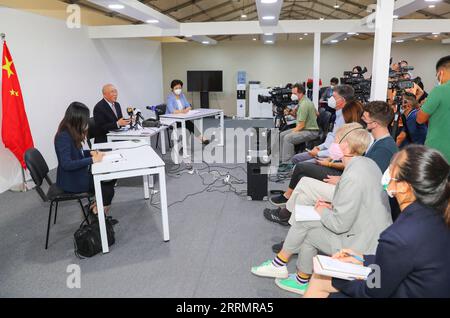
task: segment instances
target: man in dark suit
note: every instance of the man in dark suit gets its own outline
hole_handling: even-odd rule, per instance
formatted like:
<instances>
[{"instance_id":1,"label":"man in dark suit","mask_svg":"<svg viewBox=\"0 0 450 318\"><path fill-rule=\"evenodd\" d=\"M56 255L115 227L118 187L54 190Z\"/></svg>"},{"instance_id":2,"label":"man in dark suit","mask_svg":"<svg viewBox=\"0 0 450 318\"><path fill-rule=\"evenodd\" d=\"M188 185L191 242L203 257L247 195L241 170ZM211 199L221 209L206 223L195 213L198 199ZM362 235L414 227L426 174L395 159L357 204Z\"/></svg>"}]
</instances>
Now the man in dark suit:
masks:
<instances>
[{"instance_id":1,"label":"man in dark suit","mask_svg":"<svg viewBox=\"0 0 450 318\"><path fill-rule=\"evenodd\" d=\"M124 119L122 115L122 111L120 105L117 101L118 92L116 88L112 84L108 84L103 87L102 91L103 95L103 99L97 103L94 109L93 113L96 126L97 130L97 134L95 138L95 143L102 143L107 142L107 133L120 128L126 126L130 123L130 119Z\"/></svg>"}]
</instances>

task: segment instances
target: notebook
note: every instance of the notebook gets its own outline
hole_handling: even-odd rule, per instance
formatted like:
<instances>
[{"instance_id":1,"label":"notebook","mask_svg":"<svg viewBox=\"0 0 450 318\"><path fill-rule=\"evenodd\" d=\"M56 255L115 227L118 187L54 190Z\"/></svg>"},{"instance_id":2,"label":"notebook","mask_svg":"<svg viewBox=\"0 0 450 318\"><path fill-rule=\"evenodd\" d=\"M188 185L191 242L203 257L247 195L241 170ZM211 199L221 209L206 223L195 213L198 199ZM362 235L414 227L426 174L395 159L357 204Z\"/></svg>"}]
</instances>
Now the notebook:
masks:
<instances>
[{"instance_id":1,"label":"notebook","mask_svg":"<svg viewBox=\"0 0 450 318\"><path fill-rule=\"evenodd\" d=\"M119 153L108 153L107 155L106 153L102 160L104 162L110 162L110 163L114 162L118 162L124 160L123 156Z\"/></svg>"},{"instance_id":2,"label":"notebook","mask_svg":"<svg viewBox=\"0 0 450 318\"><path fill-rule=\"evenodd\" d=\"M338 278L346 280L366 279L373 269L356 264L346 263L332 258L328 256L319 255L313 258L314 268L314 272L321 275Z\"/></svg>"},{"instance_id":3,"label":"notebook","mask_svg":"<svg viewBox=\"0 0 450 318\"><path fill-rule=\"evenodd\" d=\"M320 216L314 208L314 206L299 205L295 205L295 217L296 221L320 221L321 217Z\"/></svg>"}]
</instances>

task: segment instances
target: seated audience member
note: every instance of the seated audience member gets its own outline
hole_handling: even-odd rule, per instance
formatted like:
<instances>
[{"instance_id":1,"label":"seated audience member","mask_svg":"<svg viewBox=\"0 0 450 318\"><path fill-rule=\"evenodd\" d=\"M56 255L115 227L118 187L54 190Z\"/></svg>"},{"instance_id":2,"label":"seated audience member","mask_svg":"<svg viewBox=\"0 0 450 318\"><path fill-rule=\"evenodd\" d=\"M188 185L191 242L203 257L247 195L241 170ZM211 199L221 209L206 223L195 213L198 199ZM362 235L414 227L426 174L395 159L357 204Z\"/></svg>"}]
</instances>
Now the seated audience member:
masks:
<instances>
[{"instance_id":1,"label":"seated audience member","mask_svg":"<svg viewBox=\"0 0 450 318\"><path fill-rule=\"evenodd\" d=\"M322 169L325 168L312 163L305 162L296 165L287 191L283 194L270 198L269 201L280 208L276 209L265 209L263 213L266 218L270 221L286 225L291 215L291 211L286 208L282 208L291 198L295 191L296 193L293 198L294 203L299 192L306 193L317 193L328 194L327 199L334 188L328 186L324 186L319 181L325 181L333 185L338 184L340 173L336 172L330 169ZM394 140L389 133L388 126L393 117L393 113L392 108L385 102L379 101L375 101L364 105L364 111L362 119L367 125L367 128L371 133L374 140L366 152L364 156L373 160L382 171L386 170L392 157L398 150ZM300 190L297 186L303 177L309 177L318 180L319 182L313 182L317 188L313 190L308 188ZM337 162L332 164L337 166Z\"/></svg>"},{"instance_id":2,"label":"seated audience member","mask_svg":"<svg viewBox=\"0 0 450 318\"><path fill-rule=\"evenodd\" d=\"M409 144L424 144L427 133L427 129L426 125L417 123L416 118L419 106L415 96L410 94L406 94L403 99L402 110L403 113L402 118L403 124L403 128L397 138L397 146L401 148Z\"/></svg>"},{"instance_id":3,"label":"seated audience member","mask_svg":"<svg viewBox=\"0 0 450 318\"><path fill-rule=\"evenodd\" d=\"M69 106L62 121L59 125L57 133L55 137L55 148L58 161L57 174L57 186L66 192L75 193L94 193L94 186L92 177L88 167L94 163L102 161L104 153L96 151L83 150L82 143L86 140L90 111L84 104L77 102L73 102ZM112 200L114 196L114 188L115 180L103 181L101 184L104 209L106 214L110 209ZM90 207L90 211L95 214L98 212L95 203Z\"/></svg>"},{"instance_id":4,"label":"seated audience member","mask_svg":"<svg viewBox=\"0 0 450 318\"><path fill-rule=\"evenodd\" d=\"M319 99L319 101L321 105L323 104L327 105L328 103L328 99L333 96L334 90L335 87L339 85L339 79L335 77L334 77L330 79L330 86L321 88L319 94L320 94ZM331 107L332 109L334 108L332 107Z\"/></svg>"},{"instance_id":5,"label":"seated audience member","mask_svg":"<svg viewBox=\"0 0 450 318\"><path fill-rule=\"evenodd\" d=\"M192 108L190 104L187 100L182 90L183 86L183 81L175 79L171 83L171 91L167 97L167 105L166 114L184 114L189 112ZM193 121L185 121L186 129L192 133L190 134L194 134L195 128ZM203 144L207 144L210 142L201 136L199 138ZM177 123L177 127L181 127L181 123Z\"/></svg>"},{"instance_id":6,"label":"seated audience member","mask_svg":"<svg viewBox=\"0 0 450 318\"><path fill-rule=\"evenodd\" d=\"M392 223L387 195L380 185L382 174L378 166L371 159L361 156L367 149L371 141L370 135L360 123L345 124L337 133L335 141L330 148L330 154L333 158L342 160L345 168L331 202L301 200L303 205L313 206L320 217L320 221L296 221L294 213L291 217L290 222L291 226L281 251L274 259L252 268L252 273L258 276L276 278L276 283L280 288L302 295L307 288L309 279L313 270L313 257L320 252L330 256L346 246L369 253L374 252L376 248L378 238L381 232ZM298 253L297 270L297 275L289 275L286 265L292 255Z\"/></svg>"},{"instance_id":7,"label":"seated audience member","mask_svg":"<svg viewBox=\"0 0 450 318\"><path fill-rule=\"evenodd\" d=\"M98 133L95 139L95 143L102 143L107 142L107 134L111 131L116 130L122 127L126 126L130 124L130 119L124 119L122 115L121 105L117 101L118 93L116 88L111 84L107 84L102 88L103 99L97 103L94 109L93 113L95 124L97 128Z\"/></svg>"},{"instance_id":8,"label":"seated audience member","mask_svg":"<svg viewBox=\"0 0 450 318\"><path fill-rule=\"evenodd\" d=\"M377 288L369 288L364 280L346 281L314 274L305 296L310 297L323 298L328 296L385 298L389 297L404 298L450 298L450 248L450 207L449 203L450 193L450 168L444 157L438 151L419 145L410 145L397 154L382 179L383 185L389 195L394 196L400 205L401 213L397 220L380 235L377 249L375 255L367 255L356 249L344 249L332 256L342 261L367 266L374 264L378 266L379 271ZM365 261L360 262L349 255L357 255Z\"/></svg>"},{"instance_id":9,"label":"seated audience member","mask_svg":"<svg viewBox=\"0 0 450 318\"><path fill-rule=\"evenodd\" d=\"M305 161L310 160L314 160L315 157L328 157L328 149L334 139L337 130L344 125L343 109L345 105L353 101L354 95L354 90L351 86L347 85L335 86L333 94L328 100L329 107L336 110L335 115L335 119L333 127L333 131L329 132L324 142L320 145L315 147L310 151L303 152L295 155L292 158L292 163L295 164Z\"/></svg>"},{"instance_id":10,"label":"seated audience member","mask_svg":"<svg viewBox=\"0 0 450 318\"><path fill-rule=\"evenodd\" d=\"M436 75L439 85L431 91L426 101L417 114L417 122L420 124L424 124L428 121L428 130L425 145L431 148L436 149L442 153L448 162L450 162L450 143L448 138L450 134L450 55L448 55L439 60L436 65Z\"/></svg>"},{"instance_id":11,"label":"seated audience member","mask_svg":"<svg viewBox=\"0 0 450 318\"><path fill-rule=\"evenodd\" d=\"M295 145L307 142L315 139L318 137L319 129L317 122L317 118L315 106L305 95L305 87L297 83L292 88L292 92L291 99L294 101L299 101L299 104L296 118L297 122L296 126L294 128L280 132L280 146L281 162L285 163L290 160L295 153ZM277 146L273 148L277 149Z\"/></svg>"}]
</instances>

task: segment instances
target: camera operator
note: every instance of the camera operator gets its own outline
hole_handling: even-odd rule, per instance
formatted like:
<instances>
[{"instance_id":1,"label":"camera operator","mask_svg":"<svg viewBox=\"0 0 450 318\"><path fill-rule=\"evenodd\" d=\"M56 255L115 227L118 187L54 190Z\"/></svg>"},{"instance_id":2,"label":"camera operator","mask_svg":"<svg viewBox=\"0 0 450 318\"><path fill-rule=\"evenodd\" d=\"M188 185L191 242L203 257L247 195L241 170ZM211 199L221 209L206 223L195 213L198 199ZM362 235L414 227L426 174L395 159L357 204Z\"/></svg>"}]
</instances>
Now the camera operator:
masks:
<instances>
[{"instance_id":1,"label":"camera operator","mask_svg":"<svg viewBox=\"0 0 450 318\"><path fill-rule=\"evenodd\" d=\"M396 142L398 147L402 148L409 144L424 144L427 133L427 129L426 125L417 123L416 120L419 105L414 95L410 93L406 93L403 98L403 102L401 108L402 115L403 129L398 136Z\"/></svg>"},{"instance_id":2,"label":"camera operator","mask_svg":"<svg viewBox=\"0 0 450 318\"><path fill-rule=\"evenodd\" d=\"M297 83L293 85L291 99L294 101L299 101L299 104L296 117L297 123L295 127L280 133L281 153L281 160L284 164L291 159L295 153L295 145L301 144L317 138L318 137L319 129L317 122L317 118L315 106L305 94L305 89L303 85Z\"/></svg>"},{"instance_id":3,"label":"camera operator","mask_svg":"<svg viewBox=\"0 0 450 318\"><path fill-rule=\"evenodd\" d=\"M443 57L436 63L436 77L439 85L431 91L426 101L417 114L417 123L422 124L429 122L427 135L425 145L438 150L444 155L448 162L450 162L450 144L449 140L450 132L450 55Z\"/></svg>"}]
</instances>

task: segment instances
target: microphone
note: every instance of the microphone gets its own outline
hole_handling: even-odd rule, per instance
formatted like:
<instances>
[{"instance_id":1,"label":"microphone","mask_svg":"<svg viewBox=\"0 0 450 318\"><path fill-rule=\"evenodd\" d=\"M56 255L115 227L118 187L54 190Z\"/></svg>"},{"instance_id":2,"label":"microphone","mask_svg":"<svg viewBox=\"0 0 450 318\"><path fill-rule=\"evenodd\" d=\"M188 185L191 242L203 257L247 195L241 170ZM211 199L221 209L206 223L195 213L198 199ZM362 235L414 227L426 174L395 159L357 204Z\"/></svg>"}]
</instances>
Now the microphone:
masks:
<instances>
[{"instance_id":1,"label":"microphone","mask_svg":"<svg viewBox=\"0 0 450 318\"><path fill-rule=\"evenodd\" d=\"M131 119L132 115L133 116L134 111L133 107L128 107L127 109L127 113Z\"/></svg>"},{"instance_id":2,"label":"microphone","mask_svg":"<svg viewBox=\"0 0 450 318\"><path fill-rule=\"evenodd\" d=\"M144 118L140 109L134 108L133 113L135 115L143 120L144 120Z\"/></svg>"}]
</instances>

